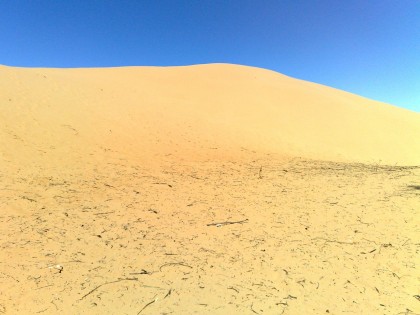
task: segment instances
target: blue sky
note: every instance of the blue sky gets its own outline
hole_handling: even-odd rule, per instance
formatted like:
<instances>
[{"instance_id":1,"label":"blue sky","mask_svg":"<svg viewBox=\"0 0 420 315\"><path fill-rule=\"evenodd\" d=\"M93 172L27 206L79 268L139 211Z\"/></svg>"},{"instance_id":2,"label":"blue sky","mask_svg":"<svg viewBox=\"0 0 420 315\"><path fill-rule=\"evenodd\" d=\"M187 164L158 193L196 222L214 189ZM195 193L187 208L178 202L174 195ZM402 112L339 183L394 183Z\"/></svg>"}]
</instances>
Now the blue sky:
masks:
<instances>
[{"instance_id":1,"label":"blue sky","mask_svg":"<svg viewBox=\"0 0 420 315\"><path fill-rule=\"evenodd\" d=\"M165 66L220 62L249 65L271 69L294 77L327 85L420 112L420 0L220 0L131 0L1 0L0 5L0 64L30 67L98 67L136 65L150 65Z\"/></svg>"}]
</instances>

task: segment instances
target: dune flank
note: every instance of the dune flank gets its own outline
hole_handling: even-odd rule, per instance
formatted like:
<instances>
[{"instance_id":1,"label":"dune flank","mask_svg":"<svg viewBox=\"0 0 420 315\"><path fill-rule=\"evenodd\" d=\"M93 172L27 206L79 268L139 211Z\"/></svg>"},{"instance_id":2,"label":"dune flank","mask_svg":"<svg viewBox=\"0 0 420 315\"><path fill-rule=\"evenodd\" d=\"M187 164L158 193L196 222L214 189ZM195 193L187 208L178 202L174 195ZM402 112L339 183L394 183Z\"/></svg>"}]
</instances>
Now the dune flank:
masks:
<instances>
[{"instance_id":1,"label":"dune flank","mask_svg":"<svg viewBox=\"0 0 420 315\"><path fill-rule=\"evenodd\" d=\"M295 79L267 70L241 66L217 64L170 68L136 67L97 69L53 69L0 67L0 314L132 314L420 314L419 230L420 204L420 114L320 85Z\"/></svg>"},{"instance_id":2,"label":"dune flank","mask_svg":"<svg viewBox=\"0 0 420 315\"><path fill-rule=\"evenodd\" d=\"M352 94L316 84L295 79L267 70L241 66L218 64L168 68L136 67L100 69L29 69L0 67L1 122L0 135L3 156L16 160L21 155L43 160L43 150L60 159L76 149L91 154L100 148L139 158L155 159L168 153L189 160L202 159L210 156L236 156L241 149L324 160L406 165L420 164L420 114L363 98ZM18 139L24 141L28 146L20 145Z\"/></svg>"}]
</instances>

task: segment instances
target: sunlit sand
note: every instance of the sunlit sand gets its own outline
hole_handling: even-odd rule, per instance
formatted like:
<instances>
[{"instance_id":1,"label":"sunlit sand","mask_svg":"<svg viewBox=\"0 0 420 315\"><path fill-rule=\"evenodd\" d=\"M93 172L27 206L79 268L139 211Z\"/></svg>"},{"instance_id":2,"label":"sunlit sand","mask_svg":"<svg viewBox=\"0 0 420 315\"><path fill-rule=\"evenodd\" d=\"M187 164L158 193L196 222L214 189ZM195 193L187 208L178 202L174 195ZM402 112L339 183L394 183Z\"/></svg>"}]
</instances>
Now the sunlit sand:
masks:
<instances>
[{"instance_id":1,"label":"sunlit sand","mask_svg":"<svg viewBox=\"0 0 420 315\"><path fill-rule=\"evenodd\" d=\"M53 69L0 67L0 306L0 314L393 314L419 313L418 235L420 200L420 114L328 87L288 77L269 70L226 64L180 67L137 67L93 69Z\"/></svg>"}]
</instances>

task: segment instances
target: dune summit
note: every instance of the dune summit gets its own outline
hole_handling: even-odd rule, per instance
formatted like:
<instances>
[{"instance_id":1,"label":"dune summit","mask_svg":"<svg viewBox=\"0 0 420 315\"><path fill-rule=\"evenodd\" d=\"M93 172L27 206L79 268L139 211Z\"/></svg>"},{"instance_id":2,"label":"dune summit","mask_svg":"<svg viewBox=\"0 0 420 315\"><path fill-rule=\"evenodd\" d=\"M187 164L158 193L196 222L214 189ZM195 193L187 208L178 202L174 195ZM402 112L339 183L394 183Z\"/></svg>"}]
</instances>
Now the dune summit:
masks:
<instances>
[{"instance_id":1,"label":"dune summit","mask_svg":"<svg viewBox=\"0 0 420 315\"><path fill-rule=\"evenodd\" d=\"M271 71L234 65L204 65L172 68L135 67L100 69L31 69L0 67L0 314L122 314L209 314L419 314L418 234L420 201L420 123L419 114L316 84L290 78Z\"/></svg>"},{"instance_id":2,"label":"dune summit","mask_svg":"<svg viewBox=\"0 0 420 315\"><path fill-rule=\"evenodd\" d=\"M71 159L75 151L89 155L110 151L137 158L156 159L169 154L182 159L201 159L211 156L220 158L238 155L244 149L277 154L324 160L406 165L420 165L420 114L364 98L328 87L291 78L272 71L249 67L224 64L212 64L182 67L137 67L85 69L56 69L0 67L0 144L3 158L17 160L27 156L34 160Z\"/></svg>"}]
</instances>

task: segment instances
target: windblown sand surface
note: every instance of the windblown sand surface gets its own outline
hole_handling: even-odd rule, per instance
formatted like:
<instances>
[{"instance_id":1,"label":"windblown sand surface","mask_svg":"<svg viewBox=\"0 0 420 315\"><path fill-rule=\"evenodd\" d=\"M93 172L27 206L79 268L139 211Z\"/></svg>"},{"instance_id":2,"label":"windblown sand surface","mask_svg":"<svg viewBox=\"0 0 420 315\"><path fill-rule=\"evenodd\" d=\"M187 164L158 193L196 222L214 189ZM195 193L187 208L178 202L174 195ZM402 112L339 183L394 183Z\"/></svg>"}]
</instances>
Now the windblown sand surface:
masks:
<instances>
[{"instance_id":1,"label":"windblown sand surface","mask_svg":"<svg viewBox=\"0 0 420 315\"><path fill-rule=\"evenodd\" d=\"M200 66L165 68L60 69L28 69L0 67L0 301L0 314L367 314L420 314L419 230L420 188L420 115L323 86L290 78L268 70L230 65L205 65Z\"/></svg>"}]
</instances>

